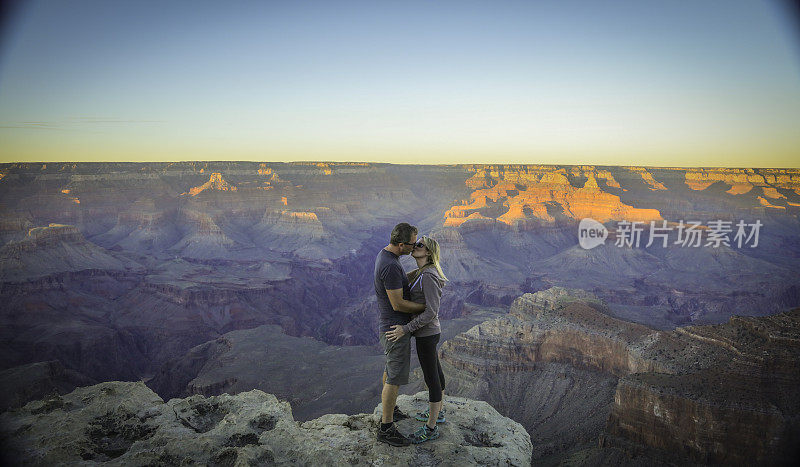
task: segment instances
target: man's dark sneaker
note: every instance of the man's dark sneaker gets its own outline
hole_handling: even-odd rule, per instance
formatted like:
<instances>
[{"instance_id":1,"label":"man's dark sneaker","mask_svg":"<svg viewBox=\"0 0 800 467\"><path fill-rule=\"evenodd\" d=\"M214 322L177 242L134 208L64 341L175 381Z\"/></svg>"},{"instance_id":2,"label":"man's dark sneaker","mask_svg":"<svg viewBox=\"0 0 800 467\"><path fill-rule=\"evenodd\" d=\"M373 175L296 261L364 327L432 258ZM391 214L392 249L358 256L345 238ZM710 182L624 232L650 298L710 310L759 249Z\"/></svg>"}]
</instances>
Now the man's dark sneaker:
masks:
<instances>
[{"instance_id":1,"label":"man's dark sneaker","mask_svg":"<svg viewBox=\"0 0 800 467\"><path fill-rule=\"evenodd\" d=\"M393 420L396 420L394 421L405 419L410 417L404 413L395 405L393 413Z\"/></svg>"},{"instance_id":2,"label":"man's dark sneaker","mask_svg":"<svg viewBox=\"0 0 800 467\"><path fill-rule=\"evenodd\" d=\"M440 436L440 432L437 425L432 429L426 425L422 425L424 426L415 432L412 439L412 443L418 444L436 439Z\"/></svg>"},{"instance_id":3,"label":"man's dark sneaker","mask_svg":"<svg viewBox=\"0 0 800 467\"><path fill-rule=\"evenodd\" d=\"M423 412L418 412L414 418L419 421L423 421L427 422L430 413L429 409ZM445 411L443 407L439 412L436 422L437 424L446 422Z\"/></svg>"},{"instance_id":4,"label":"man's dark sneaker","mask_svg":"<svg viewBox=\"0 0 800 467\"><path fill-rule=\"evenodd\" d=\"M399 432L394 424L391 424L389 428L383 431L379 426L377 434L377 440L398 447L407 446L411 444L411 440Z\"/></svg>"}]
</instances>

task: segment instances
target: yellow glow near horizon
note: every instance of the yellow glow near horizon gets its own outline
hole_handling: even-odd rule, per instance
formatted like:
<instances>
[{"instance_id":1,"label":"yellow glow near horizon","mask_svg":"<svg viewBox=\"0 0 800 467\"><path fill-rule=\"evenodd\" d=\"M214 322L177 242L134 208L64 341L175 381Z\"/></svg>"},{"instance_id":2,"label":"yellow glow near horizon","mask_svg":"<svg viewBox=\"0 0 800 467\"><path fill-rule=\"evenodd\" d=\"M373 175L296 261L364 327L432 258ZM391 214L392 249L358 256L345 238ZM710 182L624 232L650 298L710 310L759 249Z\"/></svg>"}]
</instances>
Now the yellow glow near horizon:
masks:
<instances>
[{"instance_id":1,"label":"yellow glow near horizon","mask_svg":"<svg viewBox=\"0 0 800 467\"><path fill-rule=\"evenodd\" d=\"M797 136L788 133L768 135L761 138L743 137L702 141L685 138L669 141L670 132L660 136L597 131L588 135L584 132L570 145L555 139L533 138L526 142L523 138L511 139L504 145L495 144L491 139L474 138L459 144L458 134L443 134L406 142L382 138L380 134L359 140L330 137L324 139L311 136L304 142L291 138L277 140L225 137L223 132L209 132L194 139L159 130L149 137L147 128L136 130L137 134L119 142L114 134L88 134L82 131L25 129L17 132L6 132L0 150L0 162L87 162L110 161L148 162L197 160L290 161L323 160L327 161L380 162L400 164L556 164L635 165L687 167L771 167L800 168L800 141ZM38 133L34 139L29 137L32 132Z\"/></svg>"}]
</instances>

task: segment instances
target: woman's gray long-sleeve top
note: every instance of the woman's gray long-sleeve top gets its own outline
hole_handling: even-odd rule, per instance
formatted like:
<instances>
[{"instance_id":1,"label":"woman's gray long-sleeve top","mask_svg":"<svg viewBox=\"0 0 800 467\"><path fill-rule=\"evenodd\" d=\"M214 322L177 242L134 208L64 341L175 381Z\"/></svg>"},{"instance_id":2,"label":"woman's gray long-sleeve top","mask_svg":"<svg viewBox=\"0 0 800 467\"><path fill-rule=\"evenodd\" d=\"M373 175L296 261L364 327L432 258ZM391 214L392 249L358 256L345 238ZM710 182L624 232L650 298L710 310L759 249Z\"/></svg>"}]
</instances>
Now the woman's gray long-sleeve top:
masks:
<instances>
[{"instance_id":1,"label":"woman's gray long-sleeve top","mask_svg":"<svg viewBox=\"0 0 800 467\"><path fill-rule=\"evenodd\" d=\"M438 334L441 332L440 322L438 316L442 289L444 282L434 267L426 267L418 277L412 281L412 286L410 290L410 300L417 303L423 303L427 306L424 311L416 316L407 324L402 327L406 333L412 333L414 337L423 337Z\"/></svg>"}]
</instances>

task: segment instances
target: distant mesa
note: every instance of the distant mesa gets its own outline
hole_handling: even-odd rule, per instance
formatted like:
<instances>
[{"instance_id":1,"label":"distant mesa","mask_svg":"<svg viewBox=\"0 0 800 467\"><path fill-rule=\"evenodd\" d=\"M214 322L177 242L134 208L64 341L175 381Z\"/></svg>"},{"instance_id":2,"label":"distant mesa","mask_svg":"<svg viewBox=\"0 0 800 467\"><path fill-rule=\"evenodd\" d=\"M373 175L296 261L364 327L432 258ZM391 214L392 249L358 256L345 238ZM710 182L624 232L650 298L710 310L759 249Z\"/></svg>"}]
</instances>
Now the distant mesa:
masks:
<instances>
[{"instance_id":1,"label":"distant mesa","mask_svg":"<svg viewBox=\"0 0 800 467\"><path fill-rule=\"evenodd\" d=\"M265 164L261 164L257 172L260 175L267 176L268 180L267 184L274 183L282 181L279 176L277 172L276 172Z\"/></svg>"},{"instance_id":2,"label":"distant mesa","mask_svg":"<svg viewBox=\"0 0 800 467\"><path fill-rule=\"evenodd\" d=\"M339 257L346 254L346 249L340 244L333 244L324 240L332 238L333 234L321 220L320 215L328 213L330 208L319 207L312 211L279 210L267 209L259 222L252 229L254 242L262 246L277 251L292 252L303 258L312 259L317 259Z\"/></svg>"},{"instance_id":3,"label":"distant mesa","mask_svg":"<svg viewBox=\"0 0 800 467\"><path fill-rule=\"evenodd\" d=\"M305 211L280 210L276 211L267 211L262 219L262 225L268 225L273 227L273 232L290 235L301 234L310 234L314 236L319 236L323 235L323 226L315 212Z\"/></svg>"},{"instance_id":4,"label":"distant mesa","mask_svg":"<svg viewBox=\"0 0 800 467\"><path fill-rule=\"evenodd\" d=\"M127 269L140 269L141 266L131 261L117 258L110 252L87 241L75 226L52 223L45 227L36 227L29 229L27 236L17 241L12 241L0 248L0 264L4 265L0 273L0 281L21 281L57 273L78 271L90 269L123 271Z\"/></svg>"},{"instance_id":5,"label":"distant mesa","mask_svg":"<svg viewBox=\"0 0 800 467\"><path fill-rule=\"evenodd\" d=\"M775 169L729 168L712 168L706 169L698 168L696 169L686 169L685 176L685 184L693 190L700 191L704 190L716 182L722 182L731 186L726 192L733 195L741 195L749 192L755 187L762 187L765 195L772 198L781 198L785 196L778 192L778 188L791 190L800 195L800 172Z\"/></svg>"},{"instance_id":6,"label":"distant mesa","mask_svg":"<svg viewBox=\"0 0 800 467\"><path fill-rule=\"evenodd\" d=\"M236 244L219 226L212 215L192 209L184 209L181 213L183 220L189 231L176 243L170 246L171 251L180 252L183 257L204 258L217 258L229 254L229 249Z\"/></svg>"},{"instance_id":7,"label":"distant mesa","mask_svg":"<svg viewBox=\"0 0 800 467\"><path fill-rule=\"evenodd\" d=\"M783 206L780 206L772 204L772 203L763 197L758 195L757 199L761 205L768 208L781 209L787 209Z\"/></svg>"},{"instance_id":8,"label":"distant mesa","mask_svg":"<svg viewBox=\"0 0 800 467\"><path fill-rule=\"evenodd\" d=\"M596 170L593 166L576 166L571 169L542 166L484 166L475 168L475 174L466 181L466 186L474 189L468 203L451 207L445 214L444 226L459 226L468 221L484 221L491 220L511 226L540 225L571 219L575 220L590 217L601 222L618 219L641 221L662 220L661 213L656 209L640 209L623 203L619 196L609 192L598 184L598 179L603 180L603 186L619 189L621 185L608 170ZM653 190L667 189L642 168L637 171Z\"/></svg>"},{"instance_id":9,"label":"distant mesa","mask_svg":"<svg viewBox=\"0 0 800 467\"><path fill-rule=\"evenodd\" d=\"M196 196L200 193L206 190L227 191L237 191L237 187L231 185L223 179L221 173L216 172L211 174L210 179L202 185L190 189L188 193L192 196Z\"/></svg>"},{"instance_id":10,"label":"distant mesa","mask_svg":"<svg viewBox=\"0 0 800 467\"><path fill-rule=\"evenodd\" d=\"M83 237L76 227L72 225L68 225L52 223L47 226L34 227L29 229L25 241L28 243L35 243L39 246L44 246L50 243L59 241L79 243L85 242Z\"/></svg>"},{"instance_id":11,"label":"distant mesa","mask_svg":"<svg viewBox=\"0 0 800 467\"><path fill-rule=\"evenodd\" d=\"M770 198L777 199L781 198L786 199L786 196L785 196L777 191L776 188L772 187L762 187L762 189L765 195L766 196Z\"/></svg>"}]
</instances>

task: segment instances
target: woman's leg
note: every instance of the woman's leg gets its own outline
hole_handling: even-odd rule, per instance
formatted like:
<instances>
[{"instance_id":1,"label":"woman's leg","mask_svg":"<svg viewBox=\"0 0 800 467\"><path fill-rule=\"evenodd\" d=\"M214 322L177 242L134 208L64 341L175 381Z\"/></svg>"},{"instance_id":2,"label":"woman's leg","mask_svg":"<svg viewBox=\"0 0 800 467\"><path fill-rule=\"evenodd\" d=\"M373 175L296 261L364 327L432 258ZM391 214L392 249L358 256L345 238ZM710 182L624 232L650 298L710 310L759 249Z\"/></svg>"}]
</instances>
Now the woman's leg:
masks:
<instances>
[{"instance_id":1,"label":"woman's leg","mask_svg":"<svg viewBox=\"0 0 800 467\"><path fill-rule=\"evenodd\" d=\"M438 373L441 387L442 391L442 395L440 409L443 407L443 403L445 387L445 379L441 366L438 356L438 352L435 351L437 368Z\"/></svg>"},{"instance_id":2,"label":"woman's leg","mask_svg":"<svg viewBox=\"0 0 800 467\"><path fill-rule=\"evenodd\" d=\"M440 335L436 335L416 338L416 344L418 356L423 373L425 381L429 391L429 418L427 424L429 428L434 428L442 405L442 389L440 379L440 373L436 348Z\"/></svg>"},{"instance_id":3,"label":"woman's leg","mask_svg":"<svg viewBox=\"0 0 800 467\"><path fill-rule=\"evenodd\" d=\"M446 390L445 389L445 379L438 356L438 352L435 352L437 369L438 374L442 391Z\"/></svg>"}]
</instances>

